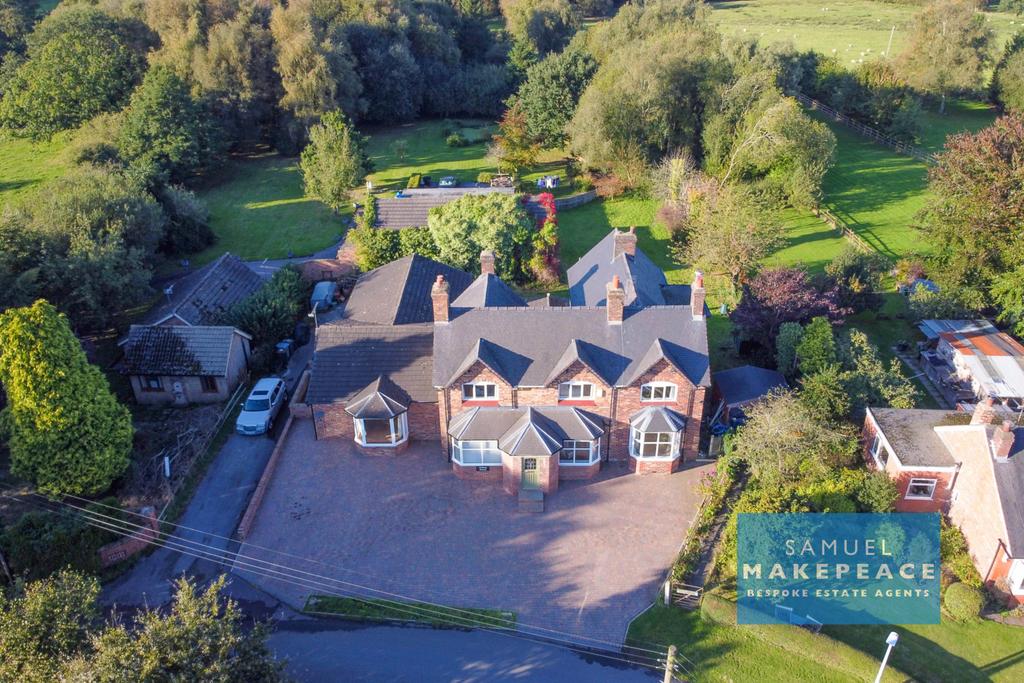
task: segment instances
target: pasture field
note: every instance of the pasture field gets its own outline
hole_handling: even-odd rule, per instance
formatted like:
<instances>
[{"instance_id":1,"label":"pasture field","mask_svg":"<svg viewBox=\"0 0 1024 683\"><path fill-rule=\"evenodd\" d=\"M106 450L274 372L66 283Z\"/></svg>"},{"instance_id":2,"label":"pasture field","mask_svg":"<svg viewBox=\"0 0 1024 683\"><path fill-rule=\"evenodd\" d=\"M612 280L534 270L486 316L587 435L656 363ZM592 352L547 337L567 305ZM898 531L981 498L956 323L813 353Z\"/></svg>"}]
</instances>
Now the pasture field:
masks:
<instances>
[{"instance_id":1,"label":"pasture field","mask_svg":"<svg viewBox=\"0 0 1024 683\"><path fill-rule=\"evenodd\" d=\"M26 139L12 138L0 138L0 203L0 207L18 200L31 193L39 184L62 175L70 165L63 152L67 142L66 135L58 135L48 141L36 143Z\"/></svg>"}]
</instances>

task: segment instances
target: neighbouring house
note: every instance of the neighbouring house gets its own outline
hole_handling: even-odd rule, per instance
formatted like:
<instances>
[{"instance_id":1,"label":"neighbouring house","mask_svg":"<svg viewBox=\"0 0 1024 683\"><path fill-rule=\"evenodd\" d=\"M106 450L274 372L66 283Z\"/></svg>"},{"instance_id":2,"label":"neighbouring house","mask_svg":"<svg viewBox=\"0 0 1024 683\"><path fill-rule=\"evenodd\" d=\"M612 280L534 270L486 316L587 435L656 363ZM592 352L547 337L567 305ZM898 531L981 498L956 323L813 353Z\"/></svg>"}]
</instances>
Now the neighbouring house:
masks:
<instances>
[{"instance_id":1,"label":"neighbouring house","mask_svg":"<svg viewBox=\"0 0 1024 683\"><path fill-rule=\"evenodd\" d=\"M887 472L898 484L900 496L896 509L903 512L945 512L964 534L974 563L985 582L1015 602L1024 604L1024 428L1016 426L1016 415L990 397L976 404L972 413L933 410L874 408L868 410L864 428L865 454L870 466Z\"/></svg>"},{"instance_id":2,"label":"neighbouring house","mask_svg":"<svg viewBox=\"0 0 1024 683\"><path fill-rule=\"evenodd\" d=\"M783 375L776 371L755 366L747 365L717 372L712 375L713 396L718 402L715 417L724 424L742 424L746 418L744 409L774 391L788 389L789 385Z\"/></svg>"},{"instance_id":3,"label":"neighbouring house","mask_svg":"<svg viewBox=\"0 0 1024 683\"><path fill-rule=\"evenodd\" d=\"M999 331L987 320L924 320L918 326L930 342L921 353L922 364L926 373L940 389L951 404L962 402L972 403L982 398L991 397L1017 411L1024 409L1024 346L1008 334Z\"/></svg>"},{"instance_id":4,"label":"neighbouring house","mask_svg":"<svg viewBox=\"0 0 1024 683\"><path fill-rule=\"evenodd\" d=\"M139 404L152 405L166 404L181 405L225 401L247 376L251 338L248 334L230 326L132 325L123 346L123 357L118 365L119 371L128 377L136 400Z\"/></svg>"},{"instance_id":5,"label":"neighbouring house","mask_svg":"<svg viewBox=\"0 0 1024 683\"><path fill-rule=\"evenodd\" d=\"M449 188L433 188L403 189L395 196L376 200L375 205L376 209L374 227L396 230L425 227L430 209L444 205L469 194L479 195L492 193L513 194L515 189L509 187L453 187Z\"/></svg>"},{"instance_id":6,"label":"neighbouring house","mask_svg":"<svg viewBox=\"0 0 1024 683\"><path fill-rule=\"evenodd\" d=\"M265 281L245 263L230 253L225 253L215 261L191 273L164 290L164 300L150 311L140 322L147 325L218 325L223 315L235 305L257 291Z\"/></svg>"},{"instance_id":7,"label":"neighbouring house","mask_svg":"<svg viewBox=\"0 0 1024 683\"><path fill-rule=\"evenodd\" d=\"M508 492L554 492L561 480L591 478L608 462L642 473L669 473L697 455L706 394L710 386L703 280L699 273L693 286L668 285L662 272L636 246L636 233L614 230L569 270L570 303L548 297L531 306L495 274L493 252L482 252L479 278L414 254L362 275L344 307L319 326L308 394L318 438L340 437L351 440L366 453L398 453L412 440L434 441L458 477L499 481Z\"/></svg>"}]
</instances>

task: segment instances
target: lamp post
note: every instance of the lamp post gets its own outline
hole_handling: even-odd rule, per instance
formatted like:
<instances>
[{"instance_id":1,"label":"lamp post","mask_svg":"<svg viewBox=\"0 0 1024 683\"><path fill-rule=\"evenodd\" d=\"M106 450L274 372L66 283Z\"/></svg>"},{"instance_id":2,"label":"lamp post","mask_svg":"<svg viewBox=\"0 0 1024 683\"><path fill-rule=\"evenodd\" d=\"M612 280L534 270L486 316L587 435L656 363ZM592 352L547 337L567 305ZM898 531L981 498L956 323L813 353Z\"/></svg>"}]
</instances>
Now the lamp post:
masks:
<instances>
[{"instance_id":1,"label":"lamp post","mask_svg":"<svg viewBox=\"0 0 1024 683\"><path fill-rule=\"evenodd\" d=\"M311 311L307 317L313 318L314 322L314 330L318 329L317 309L319 305L319 301L314 303Z\"/></svg>"},{"instance_id":2,"label":"lamp post","mask_svg":"<svg viewBox=\"0 0 1024 683\"><path fill-rule=\"evenodd\" d=\"M893 631L889 633L886 639L887 648L882 660L878 673L875 679L875 683L880 683L889 657L893 647L897 644L899 637L897 632Z\"/></svg>"}]
</instances>

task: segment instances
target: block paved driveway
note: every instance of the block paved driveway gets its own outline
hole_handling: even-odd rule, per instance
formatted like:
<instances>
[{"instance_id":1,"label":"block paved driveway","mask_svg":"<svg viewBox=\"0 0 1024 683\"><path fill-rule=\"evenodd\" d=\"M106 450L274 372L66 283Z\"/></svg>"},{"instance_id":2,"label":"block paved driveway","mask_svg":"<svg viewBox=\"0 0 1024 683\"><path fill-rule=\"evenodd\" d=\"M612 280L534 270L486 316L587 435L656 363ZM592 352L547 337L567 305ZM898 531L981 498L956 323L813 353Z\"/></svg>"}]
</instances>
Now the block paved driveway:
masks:
<instances>
[{"instance_id":1,"label":"block paved driveway","mask_svg":"<svg viewBox=\"0 0 1024 683\"><path fill-rule=\"evenodd\" d=\"M518 513L516 500L494 483L457 480L436 443L416 443L398 456L364 456L342 439L315 441L311 421L298 419L291 428L282 456L255 523L240 553L410 598L453 606L496 608L515 611L521 630L575 640L597 639L613 646L622 643L629 621L654 600L699 503L697 482L708 466L699 466L671 475L635 476L613 464L595 480L565 483L546 500L546 513ZM309 594L324 591L258 575L237 563L234 571L287 603L301 607ZM339 589L372 597L374 593L338 584Z\"/></svg>"}]
</instances>

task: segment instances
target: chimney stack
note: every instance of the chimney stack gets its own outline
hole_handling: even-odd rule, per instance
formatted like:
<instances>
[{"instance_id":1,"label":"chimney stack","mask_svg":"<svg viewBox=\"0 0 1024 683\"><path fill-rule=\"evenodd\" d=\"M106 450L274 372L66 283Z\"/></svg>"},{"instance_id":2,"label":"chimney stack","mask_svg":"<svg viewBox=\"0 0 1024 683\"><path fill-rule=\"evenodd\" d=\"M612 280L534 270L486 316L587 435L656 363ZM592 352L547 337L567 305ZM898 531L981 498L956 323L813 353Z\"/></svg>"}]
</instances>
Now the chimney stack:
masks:
<instances>
[{"instance_id":1,"label":"chimney stack","mask_svg":"<svg viewBox=\"0 0 1024 683\"><path fill-rule=\"evenodd\" d=\"M972 425L982 425L991 424L995 421L996 415L996 411L994 405L994 399L990 396L977 403L974 409L970 423Z\"/></svg>"},{"instance_id":2,"label":"chimney stack","mask_svg":"<svg viewBox=\"0 0 1024 683\"><path fill-rule=\"evenodd\" d=\"M1009 458L1015 439L1012 421L1006 420L997 428L992 437L992 448L994 457L998 460L1005 460Z\"/></svg>"},{"instance_id":3,"label":"chimney stack","mask_svg":"<svg viewBox=\"0 0 1024 683\"><path fill-rule=\"evenodd\" d=\"M448 323L450 319L449 296L449 285L446 281L443 275L438 274L435 282L432 286L431 293L434 323Z\"/></svg>"},{"instance_id":4,"label":"chimney stack","mask_svg":"<svg viewBox=\"0 0 1024 683\"><path fill-rule=\"evenodd\" d=\"M613 259L624 253L633 257L636 253L637 239L635 231L635 226L631 226L628 232L621 232L616 230L614 238L614 250Z\"/></svg>"},{"instance_id":5,"label":"chimney stack","mask_svg":"<svg viewBox=\"0 0 1024 683\"><path fill-rule=\"evenodd\" d=\"M489 249L481 251L480 256L480 266L481 274L488 275L495 275L495 268L496 256L494 251Z\"/></svg>"},{"instance_id":6,"label":"chimney stack","mask_svg":"<svg viewBox=\"0 0 1024 683\"><path fill-rule=\"evenodd\" d=\"M691 288L691 296L690 303L692 316L693 320L704 320L705 298L704 277L702 271L696 270L694 273L694 279Z\"/></svg>"},{"instance_id":7,"label":"chimney stack","mask_svg":"<svg viewBox=\"0 0 1024 683\"><path fill-rule=\"evenodd\" d=\"M610 283L606 287L606 298L607 320L608 324L622 324L624 317L625 295L625 291L622 286L618 275L615 275Z\"/></svg>"}]
</instances>

